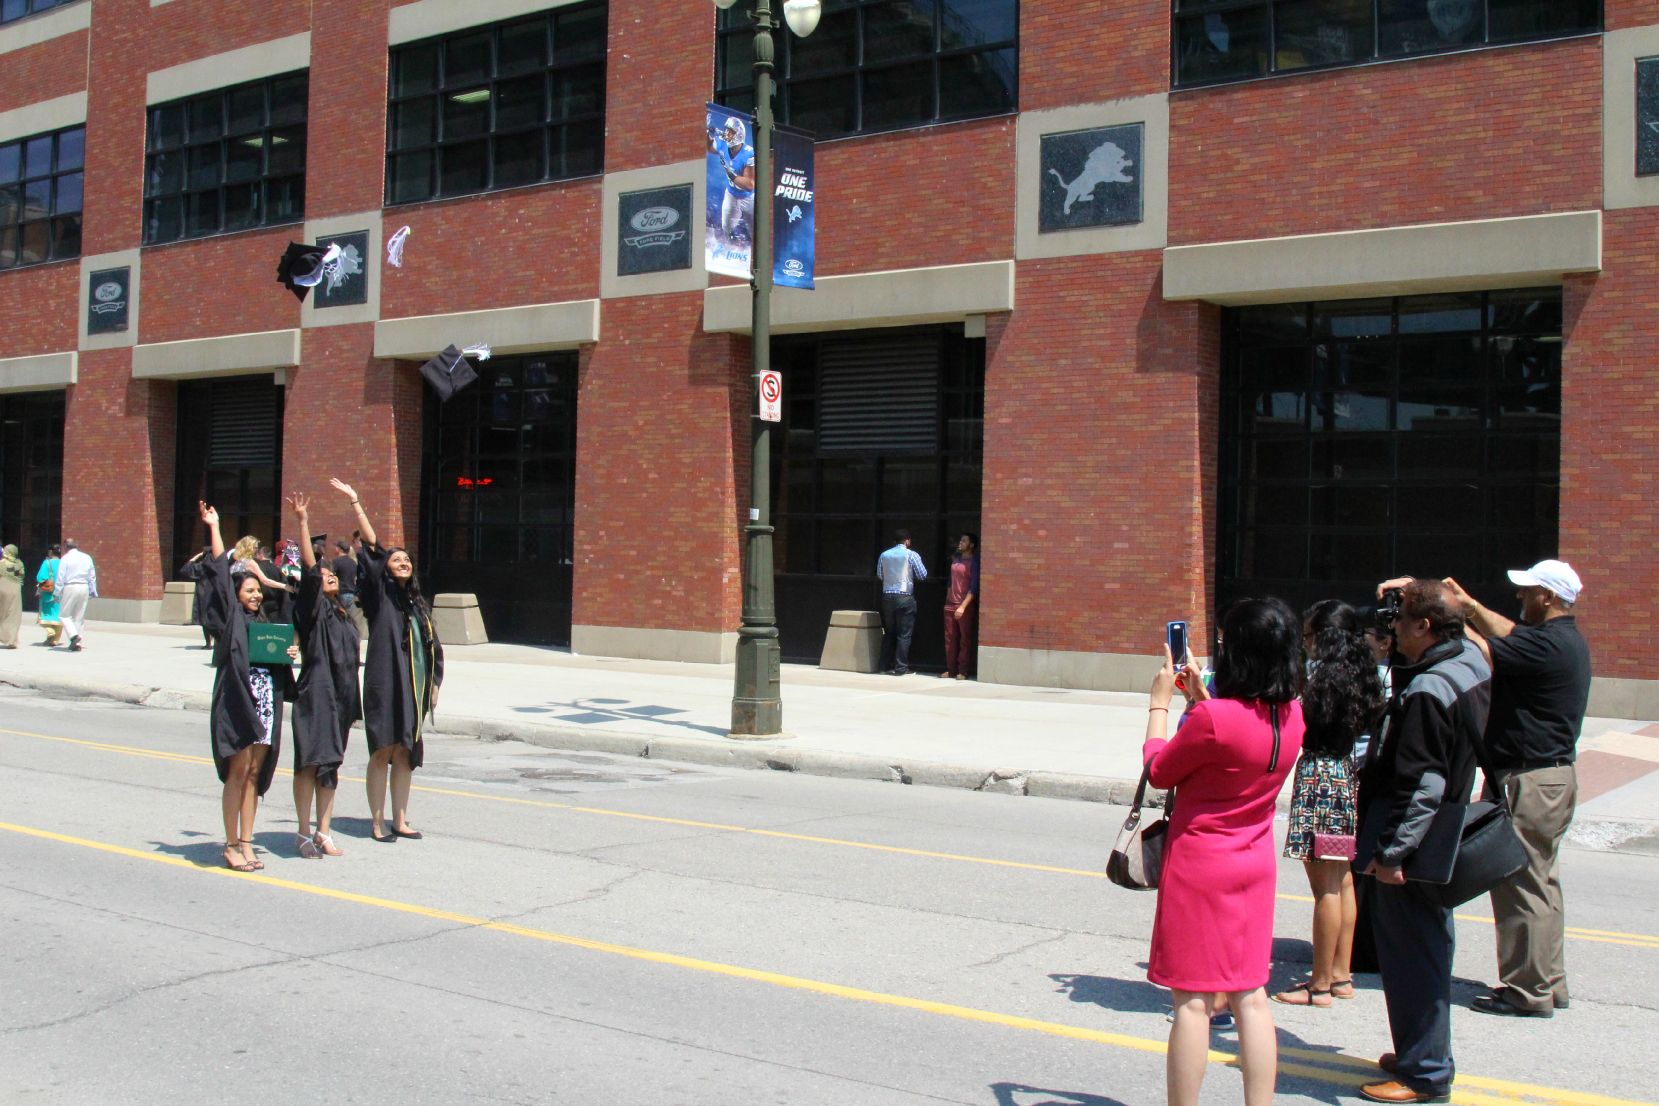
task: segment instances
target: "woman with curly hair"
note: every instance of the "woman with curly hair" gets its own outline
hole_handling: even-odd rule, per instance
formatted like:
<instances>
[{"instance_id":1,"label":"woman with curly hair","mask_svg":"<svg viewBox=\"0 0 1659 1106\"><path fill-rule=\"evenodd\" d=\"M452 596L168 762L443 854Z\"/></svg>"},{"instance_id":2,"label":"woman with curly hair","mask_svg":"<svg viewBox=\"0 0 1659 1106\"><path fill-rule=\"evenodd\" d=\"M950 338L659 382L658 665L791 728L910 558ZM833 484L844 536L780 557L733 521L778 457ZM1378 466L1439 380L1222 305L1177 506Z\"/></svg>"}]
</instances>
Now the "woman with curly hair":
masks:
<instances>
[{"instance_id":1,"label":"woman with curly hair","mask_svg":"<svg viewBox=\"0 0 1659 1106\"><path fill-rule=\"evenodd\" d=\"M1271 997L1281 1004L1327 1008L1333 1000L1354 998L1351 963L1357 909L1351 864L1358 823L1356 741L1372 729L1384 705L1383 687L1365 633L1366 621L1357 609L1336 599L1315 603L1303 614L1303 642L1311 667L1301 699L1306 729L1302 753L1295 768L1284 857L1303 861L1314 898L1311 978Z\"/></svg>"}]
</instances>

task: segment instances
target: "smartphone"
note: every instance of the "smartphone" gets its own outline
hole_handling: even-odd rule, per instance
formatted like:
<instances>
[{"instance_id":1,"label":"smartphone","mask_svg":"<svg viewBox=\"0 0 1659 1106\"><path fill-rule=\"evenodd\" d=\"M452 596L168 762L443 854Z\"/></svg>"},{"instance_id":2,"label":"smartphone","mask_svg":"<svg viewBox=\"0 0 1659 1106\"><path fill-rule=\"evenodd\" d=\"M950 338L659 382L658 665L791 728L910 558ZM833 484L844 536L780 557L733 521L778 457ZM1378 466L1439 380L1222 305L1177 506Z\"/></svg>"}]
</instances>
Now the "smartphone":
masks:
<instances>
[{"instance_id":1,"label":"smartphone","mask_svg":"<svg viewBox=\"0 0 1659 1106\"><path fill-rule=\"evenodd\" d=\"M1188 641L1187 637L1188 623L1183 620L1168 622L1166 628L1166 638L1173 666L1178 670L1182 667L1185 662L1188 648Z\"/></svg>"}]
</instances>

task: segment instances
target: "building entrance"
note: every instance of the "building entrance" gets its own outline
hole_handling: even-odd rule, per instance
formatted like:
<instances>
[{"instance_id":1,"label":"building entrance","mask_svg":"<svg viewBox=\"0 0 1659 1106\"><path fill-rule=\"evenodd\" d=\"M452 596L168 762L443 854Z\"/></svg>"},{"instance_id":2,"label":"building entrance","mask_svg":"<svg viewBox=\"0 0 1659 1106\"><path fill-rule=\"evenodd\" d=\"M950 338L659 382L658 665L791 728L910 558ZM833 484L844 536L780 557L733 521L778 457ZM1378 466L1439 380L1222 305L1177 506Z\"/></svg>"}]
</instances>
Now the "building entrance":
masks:
<instances>
[{"instance_id":1,"label":"building entrance","mask_svg":"<svg viewBox=\"0 0 1659 1106\"><path fill-rule=\"evenodd\" d=\"M573 558L577 353L560 352L522 357L498 357L478 366L479 381L444 403L428 399L422 507L423 587L430 592L475 593L491 640L537 644L570 644Z\"/></svg>"},{"instance_id":2,"label":"building entrance","mask_svg":"<svg viewBox=\"0 0 1659 1106\"><path fill-rule=\"evenodd\" d=\"M16 545L28 571L22 591L26 610L39 609L32 581L49 546L60 541L65 400L63 391L0 396L0 541ZM79 540L93 541L94 534Z\"/></svg>"},{"instance_id":3,"label":"building entrance","mask_svg":"<svg viewBox=\"0 0 1659 1106\"><path fill-rule=\"evenodd\" d=\"M1504 571L1557 553L1560 470L1562 298L1558 288L1249 307L1226 312L1223 325L1218 602L1270 593L1301 607L1327 597L1370 603L1377 582L1399 573L1451 575L1494 610L1511 610L1515 601Z\"/></svg>"},{"instance_id":4,"label":"building entrance","mask_svg":"<svg viewBox=\"0 0 1659 1106\"><path fill-rule=\"evenodd\" d=\"M281 451L284 390L268 375L181 381L177 386L178 414L172 566L167 566L170 574L202 548L206 534L197 509L200 500L217 508L227 545L251 534L273 549L282 534Z\"/></svg>"},{"instance_id":5,"label":"building entrance","mask_svg":"<svg viewBox=\"0 0 1659 1106\"><path fill-rule=\"evenodd\" d=\"M942 670L944 658L942 614L950 554L961 531L978 532L981 501L985 342L966 338L960 325L780 337L773 340L771 364L784 375L785 414L780 445L774 445L775 597L783 657L794 662L817 663L831 612L837 609L877 610L880 602L874 563L897 527L909 530L930 575L917 589L918 616L911 658L912 667Z\"/></svg>"}]
</instances>

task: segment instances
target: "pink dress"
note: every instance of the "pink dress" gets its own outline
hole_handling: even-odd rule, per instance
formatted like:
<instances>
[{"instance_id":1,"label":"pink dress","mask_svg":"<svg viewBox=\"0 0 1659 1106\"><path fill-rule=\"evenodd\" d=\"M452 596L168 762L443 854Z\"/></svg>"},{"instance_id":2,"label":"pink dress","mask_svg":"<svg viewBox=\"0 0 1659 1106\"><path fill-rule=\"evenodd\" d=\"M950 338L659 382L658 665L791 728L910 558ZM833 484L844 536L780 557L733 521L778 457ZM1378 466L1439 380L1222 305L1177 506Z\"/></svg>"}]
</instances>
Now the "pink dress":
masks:
<instances>
[{"instance_id":1,"label":"pink dress","mask_svg":"<svg viewBox=\"0 0 1659 1106\"><path fill-rule=\"evenodd\" d=\"M1300 703L1279 704L1280 742L1277 765L1269 772L1273 741L1268 705L1213 698L1195 705L1172 739L1148 741L1143 750L1154 787L1178 789L1156 906L1148 973L1150 981L1174 989L1196 992L1240 992L1266 985L1269 976L1276 886L1276 858L1272 828L1276 798L1299 756L1304 730Z\"/></svg>"}]
</instances>

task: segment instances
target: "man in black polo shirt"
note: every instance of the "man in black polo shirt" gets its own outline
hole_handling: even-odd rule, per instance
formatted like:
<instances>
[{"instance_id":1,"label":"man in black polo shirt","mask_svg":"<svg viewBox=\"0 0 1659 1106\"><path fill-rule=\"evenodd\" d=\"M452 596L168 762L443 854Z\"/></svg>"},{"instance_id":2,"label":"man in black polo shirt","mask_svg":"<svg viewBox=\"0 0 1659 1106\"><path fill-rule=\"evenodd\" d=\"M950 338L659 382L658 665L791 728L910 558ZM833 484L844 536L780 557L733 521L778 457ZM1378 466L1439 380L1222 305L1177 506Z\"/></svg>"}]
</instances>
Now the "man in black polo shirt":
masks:
<instances>
[{"instance_id":1,"label":"man in black polo shirt","mask_svg":"<svg viewBox=\"0 0 1659 1106\"><path fill-rule=\"evenodd\" d=\"M1571 610L1583 587L1578 574L1563 560L1543 560L1529 569L1508 572L1522 606L1520 625L1483 607L1452 580L1445 581L1472 627L1486 638L1477 642L1489 656L1493 672L1492 706L1484 741L1487 764L1494 776L1485 783L1488 800L1502 787L1528 856L1528 865L1491 892L1497 935L1500 984L1490 994L1474 998L1473 1010L1505 1016L1550 1017L1569 1002L1564 963L1564 907L1559 875L1559 846L1572 820L1576 799L1575 751L1587 705L1591 676L1591 657Z\"/></svg>"}]
</instances>

